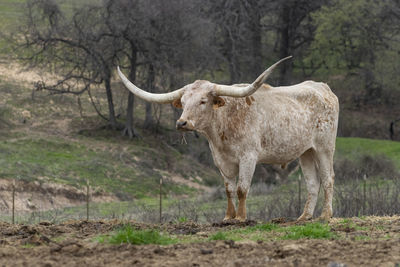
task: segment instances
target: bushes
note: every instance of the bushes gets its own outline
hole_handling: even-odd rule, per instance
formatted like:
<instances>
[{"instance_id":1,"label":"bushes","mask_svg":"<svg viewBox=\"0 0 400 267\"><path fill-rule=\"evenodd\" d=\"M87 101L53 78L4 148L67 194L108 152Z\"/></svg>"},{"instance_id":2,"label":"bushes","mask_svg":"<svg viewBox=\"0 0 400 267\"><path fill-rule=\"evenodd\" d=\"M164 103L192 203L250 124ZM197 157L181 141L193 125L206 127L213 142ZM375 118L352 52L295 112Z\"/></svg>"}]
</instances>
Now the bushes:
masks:
<instances>
[{"instance_id":1,"label":"bushes","mask_svg":"<svg viewBox=\"0 0 400 267\"><path fill-rule=\"evenodd\" d=\"M392 160L383 155L372 156L370 155L362 155L360 159L356 159L352 160L345 157L340 158L335 160L334 166L335 174L335 178L336 182L343 182L361 179L366 175L367 177L372 178L390 179L397 176L398 172Z\"/></svg>"}]
</instances>

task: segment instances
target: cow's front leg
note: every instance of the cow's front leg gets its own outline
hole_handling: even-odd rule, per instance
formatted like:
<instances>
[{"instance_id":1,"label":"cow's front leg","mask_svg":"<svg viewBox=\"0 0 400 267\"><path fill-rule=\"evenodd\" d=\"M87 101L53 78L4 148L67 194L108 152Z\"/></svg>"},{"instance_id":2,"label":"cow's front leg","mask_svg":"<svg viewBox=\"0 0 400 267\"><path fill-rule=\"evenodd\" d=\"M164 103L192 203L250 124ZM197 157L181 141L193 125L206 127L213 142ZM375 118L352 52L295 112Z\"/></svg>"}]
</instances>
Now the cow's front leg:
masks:
<instances>
[{"instance_id":1,"label":"cow's front leg","mask_svg":"<svg viewBox=\"0 0 400 267\"><path fill-rule=\"evenodd\" d=\"M256 160L255 157L247 157L242 159L239 166L239 177L237 187L237 194L239 203L237 212L236 219L242 222L246 220L246 200L250 187L256 164Z\"/></svg>"},{"instance_id":2,"label":"cow's front leg","mask_svg":"<svg viewBox=\"0 0 400 267\"><path fill-rule=\"evenodd\" d=\"M226 214L224 220L225 221L232 219L234 219L236 216L236 210L234 202L234 196L236 187L235 183L236 181L235 177L231 179L232 178L228 178L223 175L222 175L224 179L225 189L226 189L227 201L227 207Z\"/></svg>"}]
</instances>

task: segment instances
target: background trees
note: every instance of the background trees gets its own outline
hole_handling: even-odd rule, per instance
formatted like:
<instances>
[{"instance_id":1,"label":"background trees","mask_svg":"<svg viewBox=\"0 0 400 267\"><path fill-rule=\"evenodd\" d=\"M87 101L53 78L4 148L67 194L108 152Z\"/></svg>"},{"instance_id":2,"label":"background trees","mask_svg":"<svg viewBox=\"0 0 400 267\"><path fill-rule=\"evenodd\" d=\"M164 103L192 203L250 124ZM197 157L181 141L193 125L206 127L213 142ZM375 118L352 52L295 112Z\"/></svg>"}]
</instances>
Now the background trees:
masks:
<instances>
[{"instance_id":1,"label":"background trees","mask_svg":"<svg viewBox=\"0 0 400 267\"><path fill-rule=\"evenodd\" d=\"M133 113L135 104L133 94L128 94L124 102L126 114L115 114L113 91L120 88L114 81L116 65L120 65L132 81L150 91L161 92L176 89L196 79L206 79L223 83L234 83L251 81L270 63L289 54L294 55L293 63L282 66L269 82L277 85L294 83L307 78L328 81L342 101L341 117L350 118L353 110L367 110L373 107L378 117L390 113L390 122L400 117L400 112L396 106L399 96L399 66L400 7L398 1L390 0L382 1L360 0L353 1L337 0L304 1L262 0L229 0L211 1L189 0L154 1L136 0L106 0L85 5L67 12L55 0L28 0L26 18L21 28L24 38L16 38L23 53L19 53L27 64L48 69L57 73L60 78L57 82L41 81L37 89L45 89L53 93L90 94L96 86L101 85L107 97L108 115L96 109L112 129L122 130L123 135L134 137L137 133L134 126L156 130L155 110L160 112L161 108L146 102L141 124L134 123L138 115ZM350 122L341 126L343 135L375 135L378 131L368 132L352 127ZM173 110L174 117L178 117L178 111ZM386 131L381 137L389 137ZM371 123L357 128L369 127Z\"/></svg>"}]
</instances>

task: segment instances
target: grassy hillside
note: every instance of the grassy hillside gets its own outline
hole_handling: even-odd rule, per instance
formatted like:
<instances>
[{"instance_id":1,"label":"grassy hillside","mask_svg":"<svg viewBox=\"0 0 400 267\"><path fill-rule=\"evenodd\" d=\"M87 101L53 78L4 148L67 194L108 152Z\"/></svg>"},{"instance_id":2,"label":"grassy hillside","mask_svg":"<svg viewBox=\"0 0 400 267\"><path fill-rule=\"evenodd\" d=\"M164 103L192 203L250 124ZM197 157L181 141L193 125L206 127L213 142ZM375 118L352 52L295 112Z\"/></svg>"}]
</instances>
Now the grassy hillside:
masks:
<instances>
[{"instance_id":1,"label":"grassy hillside","mask_svg":"<svg viewBox=\"0 0 400 267\"><path fill-rule=\"evenodd\" d=\"M188 137L189 145L180 145L181 136L172 127L172 121L169 117L170 108L164 107L161 134L157 136L145 131L140 133L142 138L131 140L124 138L113 132L98 128L105 123L98 118L86 96L80 97L81 111L75 97L66 95L60 96L54 95L50 96L43 92L32 92L32 83L35 79L31 73L19 73L19 69L13 72L0 74L0 132L0 178L15 178L32 181L54 181L80 187L88 179L93 186L100 190L114 193L123 199L153 196L158 192L159 180L162 176L169 179L165 185L165 193L185 195L195 191L196 185L222 184L220 176L212 163L204 165L189 156L194 150L210 155L205 141ZM336 159L347 158L354 161L365 155L378 156L383 155L392 160L400 169L400 143L384 140L376 140L357 138L337 138ZM114 93L117 110L123 112L126 90L116 87ZM100 109L106 111L104 92L100 89L93 91ZM144 114L142 102L137 101L135 112L139 129Z\"/></svg>"},{"instance_id":2,"label":"grassy hillside","mask_svg":"<svg viewBox=\"0 0 400 267\"><path fill-rule=\"evenodd\" d=\"M360 138L337 138L336 147L336 158L344 157L354 160L358 158L362 155L378 156L383 155L392 160L397 167L400 168L400 142L398 142L387 140L379 140Z\"/></svg>"},{"instance_id":3,"label":"grassy hillside","mask_svg":"<svg viewBox=\"0 0 400 267\"><path fill-rule=\"evenodd\" d=\"M214 166L206 166L178 150L188 150L185 146L180 144L181 137L174 131L161 127L160 134L139 130L140 138L130 140L102 127L105 123L95 113L87 96L81 96L80 105L75 97L67 95L49 95L44 92L32 92L32 84L38 77L28 71L20 73L20 69L11 70L4 69L0 76L0 157L0 179L18 179L43 182L53 181L79 187L88 180L96 190L110 192L124 199L150 197L158 193L159 182L161 177L165 178L164 194L189 195L198 189L207 189L207 185L220 183L221 179ZM123 112L126 91L116 88L114 94L117 112ZM106 102L103 90L94 88L93 91L96 102L102 112L106 112ZM139 114L143 114L143 105L138 101L135 109L137 126L141 125Z\"/></svg>"}]
</instances>

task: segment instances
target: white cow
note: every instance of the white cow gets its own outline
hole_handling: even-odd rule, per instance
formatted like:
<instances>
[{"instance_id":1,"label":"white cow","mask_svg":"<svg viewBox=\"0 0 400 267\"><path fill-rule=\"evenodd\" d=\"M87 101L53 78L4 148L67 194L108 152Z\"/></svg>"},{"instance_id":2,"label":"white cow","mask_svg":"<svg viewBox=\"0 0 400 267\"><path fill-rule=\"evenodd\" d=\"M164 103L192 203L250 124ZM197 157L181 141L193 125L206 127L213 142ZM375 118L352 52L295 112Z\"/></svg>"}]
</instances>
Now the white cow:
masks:
<instances>
[{"instance_id":1,"label":"white cow","mask_svg":"<svg viewBox=\"0 0 400 267\"><path fill-rule=\"evenodd\" d=\"M291 86L272 87L263 83L272 71L284 58L273 65L264 72L251 84L244 84L227 86L213 83L208 81L198 80L175 91L164 94L154 94L143 91L130 82L121 72L118 67L118 72L125 86L134 94L147 101L161 103L173 103L174 107L183 108L182 114L176 125L177 129L184 131L196 130L207 138L215 164L221 172L224 180L228 202L226 214L224 220L235 219L242 221L246 220L246 200L255 168L257 163L285 164L299 157L308 192L308 196L303 213L298 219L299 221L311 219L315 208L321 183L325 194L325 199L321 219L328 220L332 217L332 204L334 177L333 160L338 121L339 107L338 99L325 83L307 81ZM233 199L236 191L239 202L237 211ZM236 185L236 176L239 180Z\"/></svg>"}]
</instances>

